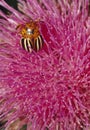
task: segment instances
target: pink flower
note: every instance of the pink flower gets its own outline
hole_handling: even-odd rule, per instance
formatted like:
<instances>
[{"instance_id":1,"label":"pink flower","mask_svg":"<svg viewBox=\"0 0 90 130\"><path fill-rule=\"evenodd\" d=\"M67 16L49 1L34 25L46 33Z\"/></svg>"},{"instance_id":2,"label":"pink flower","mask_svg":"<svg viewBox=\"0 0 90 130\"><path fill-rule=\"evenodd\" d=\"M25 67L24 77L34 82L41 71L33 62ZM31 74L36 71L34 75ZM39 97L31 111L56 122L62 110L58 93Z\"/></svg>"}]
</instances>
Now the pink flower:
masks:
<instances>
[{"instance_id":1,"label":"pink flower","mask_svg":"<svg viewBox=\"0 0 90 130\"><path fill-rule=\"evenodd\" d=\"M89 130L90 128L90 14L89 10L90 6L89 0L72 0L33 0L18 0L18 10L16 10L7 4L4 0L0 0L0 5L9 10L9 14L6 14L2 11L0 11L0 32L1 30L0 37L0 118L1 122L6 121L5 130L12 130L13 125L15 125L15 130L20 129L25 123L27 126L27 130ZM44 41L43 47L39 52L32 51L32 53L27 52L21 47L20 42L20 36L16 28L18 25L23 24L30 22L31 18L34 22L39 19L39 29Z\"/></svg>"}]
</instances>

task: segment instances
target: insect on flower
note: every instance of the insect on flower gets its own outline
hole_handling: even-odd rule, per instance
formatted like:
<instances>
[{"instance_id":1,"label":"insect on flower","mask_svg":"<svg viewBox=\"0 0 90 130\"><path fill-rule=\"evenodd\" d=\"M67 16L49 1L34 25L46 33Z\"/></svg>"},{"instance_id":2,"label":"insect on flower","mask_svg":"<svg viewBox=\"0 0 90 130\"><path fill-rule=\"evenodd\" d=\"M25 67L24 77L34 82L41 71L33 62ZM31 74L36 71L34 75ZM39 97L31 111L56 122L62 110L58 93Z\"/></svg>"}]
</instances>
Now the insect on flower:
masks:
<instances>
[{"instance_id":1,"label":"insect on flower","mask_svg":"<svg viewBox=\"0 0 90 130\"><path fill-rule=\"evenodd\" d=\"M23 25L22 24L17 26L17 30L19 28L20 29L19 34L20 32L21 38L20 43L21 45L24 49L25 50L29 52L32 52L32 49L36 51L38 51L42 48L43 44L43 39L40 33L39 28L36 20L34 23L34 21L30 21L30 22Z\"/></svg>"}]
</instances>

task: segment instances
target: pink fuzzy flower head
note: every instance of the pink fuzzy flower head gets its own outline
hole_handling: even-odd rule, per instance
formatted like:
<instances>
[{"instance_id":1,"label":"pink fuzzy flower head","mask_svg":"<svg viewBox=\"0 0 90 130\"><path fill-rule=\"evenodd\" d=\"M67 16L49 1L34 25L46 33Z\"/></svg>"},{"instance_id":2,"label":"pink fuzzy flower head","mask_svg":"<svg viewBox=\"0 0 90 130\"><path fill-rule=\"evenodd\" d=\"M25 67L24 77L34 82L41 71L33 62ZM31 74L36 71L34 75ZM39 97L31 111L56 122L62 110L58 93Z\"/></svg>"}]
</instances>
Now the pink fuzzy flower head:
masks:
<instances>
[{"instance_id":1,"label":"pink fuzzy flower head","mask_svg":"<svg viewBox=\"0 0 90 130\"><path fill-rule=\"evenodd\" d=\"M8 10L9 13L4 13L1 9L0 14L0 121L5 122L5 130L21 130L22 126L26 126L26 130L90 130L90 4L89 0L25 0L17 0L18 9L17 10L7 4L4 0L0 0L0 5ZM16 29L21 25L26 25L26 23L30 23L31 19L34 23L34 21L38 21L37 27L43 39L43 46L37 53L33 48L31 53L27 51L21 46L20 41L22 37L18 31L22 28Z\"/></svg>"}]
</instances>

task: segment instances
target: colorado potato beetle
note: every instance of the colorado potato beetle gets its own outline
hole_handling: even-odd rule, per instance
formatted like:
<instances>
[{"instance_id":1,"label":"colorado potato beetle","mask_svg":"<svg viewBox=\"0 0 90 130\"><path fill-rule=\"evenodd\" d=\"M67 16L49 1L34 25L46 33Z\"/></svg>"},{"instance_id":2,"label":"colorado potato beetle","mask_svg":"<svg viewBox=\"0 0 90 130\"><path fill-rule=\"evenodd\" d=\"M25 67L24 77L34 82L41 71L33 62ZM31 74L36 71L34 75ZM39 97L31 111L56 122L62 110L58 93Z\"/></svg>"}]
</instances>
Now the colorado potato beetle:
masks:
<instances>
[{"instance_id":1,"label":"colorado potato beetle","mask_svg":"<svg viewBox=\"0 0 90 130\"><path fill-rule=\"evenodd\" d=\"M24 50L29 51L27 52L32 52L32 49L36 51L38 51L42 48L43 44L43 39L40 33L38 25L36 21L34 22L35 21L30 21L30 22L23 25L18 25L17 28L19 28L20 31L19 32L21 36L21 38L20 43Z\"/></svg>"}]
</instances>

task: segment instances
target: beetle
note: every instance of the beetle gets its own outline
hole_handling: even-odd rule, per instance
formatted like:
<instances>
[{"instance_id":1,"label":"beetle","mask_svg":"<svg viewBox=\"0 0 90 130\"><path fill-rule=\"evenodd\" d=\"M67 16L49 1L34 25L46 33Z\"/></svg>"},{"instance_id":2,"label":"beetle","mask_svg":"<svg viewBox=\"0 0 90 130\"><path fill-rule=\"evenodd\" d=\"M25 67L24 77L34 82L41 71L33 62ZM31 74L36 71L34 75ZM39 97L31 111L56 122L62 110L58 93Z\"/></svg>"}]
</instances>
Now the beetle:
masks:
<instances>
[{"instance_id":1,"label":"beetle","mask_svg":"<svg viewBox=\"0 0 90 130\"><path fill-rule=\"evenodd\" d=\"M17 26L17 30L19 28L20 31L19 32L21 36L20 43L24 50L29 51L27 52L32 52L32 49L36 51L36 52L40 50L42 48L43 44L43 39L41 33L40 35L39 27L37 23L37 21L31 21L28 23L23 24L25 25L21 24Z\"/></svg>"}]
</instances>

